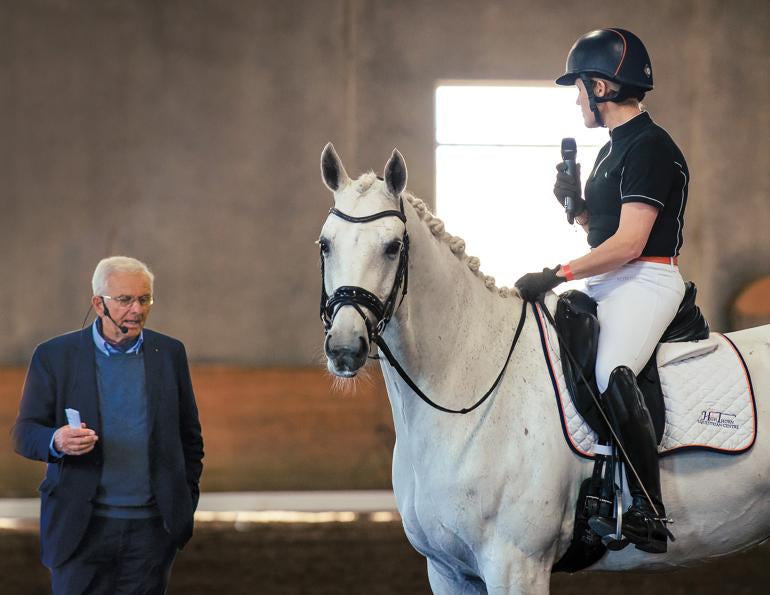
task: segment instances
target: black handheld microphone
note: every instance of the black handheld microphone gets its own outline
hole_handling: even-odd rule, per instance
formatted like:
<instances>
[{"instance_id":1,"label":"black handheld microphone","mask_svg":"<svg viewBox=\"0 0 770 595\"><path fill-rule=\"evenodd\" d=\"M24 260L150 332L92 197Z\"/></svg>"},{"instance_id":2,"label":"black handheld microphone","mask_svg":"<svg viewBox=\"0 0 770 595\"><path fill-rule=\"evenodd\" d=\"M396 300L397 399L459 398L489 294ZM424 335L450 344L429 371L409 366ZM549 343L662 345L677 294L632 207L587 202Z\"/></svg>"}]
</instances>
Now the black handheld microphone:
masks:
<instances>
[{"instance_id":1,"label":"black handheld microphone","mask_svg":"<svg viewBox=\"0 0 770 595\"><path fill-rule=\"evenodd\" d=\"M107 318L115 324L115 325L123 334L127 334L129 329L124 325L119 325L112 317L107 307L104 297L102 297L102 300L104 312Z\"/></svg>"},{"instance_id":2,"label":"black handheld microphone","mask_svg":"<svg viewBox=\"0 0 770 595\"><path fill-rule=\"evenodd\" d=\"M561 144L561 154L565 167L565 173L576 178L577 169L576 160L576 142L574 138L563 138ZM565 196L565 212L567 213L568 221L571 225L574 221L576 202L576 197Z\"/></svg>"}]
</instances>

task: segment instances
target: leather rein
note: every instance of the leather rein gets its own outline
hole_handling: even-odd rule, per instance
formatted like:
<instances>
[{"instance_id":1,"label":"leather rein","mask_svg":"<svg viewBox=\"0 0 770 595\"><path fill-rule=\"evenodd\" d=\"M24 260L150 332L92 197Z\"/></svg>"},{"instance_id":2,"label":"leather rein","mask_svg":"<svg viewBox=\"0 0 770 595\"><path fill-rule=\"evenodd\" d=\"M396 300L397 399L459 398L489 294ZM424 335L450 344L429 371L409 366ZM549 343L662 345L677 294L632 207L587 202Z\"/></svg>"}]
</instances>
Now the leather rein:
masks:
<instances>
[{"instance_id":1,"label":"leather rein","mask_svg":"<svg viewBox=\"0 0 770 595\"><path fill-rule=\"evenodd\" d=\"M320 316L326 335L330 330L335 316L342 306L351 306L360 314L366 325L370 343L376 344L402 379L425 403L442 412L456 414L466 414L476 409L495 391L504 375L525 323L527 307L523 302L520 318L508 354L500 372L487 392L470 407L459 409L446 408L430 399L414 382L393 355L382 336L397 307L400 306L407 293L408 277L409 238L406 229L406 217L402 198L399 202L399 210L387 210L361 217L351 216L333 207L329 213L351 223L364 223L387 217L398 217L405 225L404 235L402 239L398 265L393 286L385 302L381 301L376 295L362 287L354 286L342 286L336 289L330 297L325 290L325 267L323 251L320 256L321 280ZM364 309L370 311L376 322L373 326ZM396 306L396 301L400 289L402 297Z\"/></svg>"}]
</instances>

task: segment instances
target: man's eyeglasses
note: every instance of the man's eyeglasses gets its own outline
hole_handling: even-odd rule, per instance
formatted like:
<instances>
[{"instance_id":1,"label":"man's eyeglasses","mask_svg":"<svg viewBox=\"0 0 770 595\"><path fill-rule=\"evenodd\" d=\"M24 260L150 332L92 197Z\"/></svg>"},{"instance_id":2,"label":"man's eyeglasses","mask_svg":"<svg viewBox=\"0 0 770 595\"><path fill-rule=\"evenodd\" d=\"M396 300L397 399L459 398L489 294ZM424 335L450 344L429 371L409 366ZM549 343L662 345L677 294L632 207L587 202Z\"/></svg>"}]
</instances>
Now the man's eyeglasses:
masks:
<instances>
[{"instance_id":1,"label":"man's eyeglasses","mask_svg":"<svg viewBox=\"0 0 770 595\"><path fill-rule=\"evenodd\" d=\"M154 303L154 298L150 295L144 295L136 297L124 295L113 297L114 296L101 295L103 299L111 300L117 304L121 308L128 308L136 301L142 307L148 307Z\"/></svg>"}]
</instances>

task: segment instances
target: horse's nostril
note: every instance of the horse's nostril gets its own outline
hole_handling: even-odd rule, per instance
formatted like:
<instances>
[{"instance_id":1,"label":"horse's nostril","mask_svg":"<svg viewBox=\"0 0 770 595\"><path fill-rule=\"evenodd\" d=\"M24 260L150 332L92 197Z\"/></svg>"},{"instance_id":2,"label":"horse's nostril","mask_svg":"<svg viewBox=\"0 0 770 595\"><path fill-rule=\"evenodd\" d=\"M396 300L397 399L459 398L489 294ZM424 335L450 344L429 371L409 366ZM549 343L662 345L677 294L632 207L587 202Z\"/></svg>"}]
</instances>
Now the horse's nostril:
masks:
<instances>
[{"instance_id":1,"label":"horse's nostril","mask_svg":"<svg viewBox=\"0 0 770 595\"><path fill-rule=\"evenodd\" d=\"M339 344L335 344L328 335L325 342L325 353L336 369L346 371L354 371L359 369L365 364L368 353L368 345L365 337L359 336L357 341L354 340L349 343Z\"/></svg>"}]
</instances>

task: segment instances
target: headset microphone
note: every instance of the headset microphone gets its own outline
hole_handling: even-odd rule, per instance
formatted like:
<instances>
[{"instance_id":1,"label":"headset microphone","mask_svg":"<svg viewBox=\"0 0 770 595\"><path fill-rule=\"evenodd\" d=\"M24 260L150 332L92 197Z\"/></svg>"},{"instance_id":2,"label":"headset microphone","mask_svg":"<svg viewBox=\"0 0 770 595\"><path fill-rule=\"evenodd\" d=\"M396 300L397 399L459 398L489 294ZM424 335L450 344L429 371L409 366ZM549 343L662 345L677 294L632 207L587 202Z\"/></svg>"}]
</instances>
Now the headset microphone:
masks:
<instances>
[{"instance_id":1,"label":"headset microphone","mask_svg":"<svg viewBox=\"0 0 770 595\"><path fill-rule=\"evenodd\" d=\"M565 172L576 179L577 168L576 161L576 142L574 138L563 138L561 144L561 154L565 167ZM566 196L564 204L569 223L572 224L575 216L576 200L577 197Z\"/></svg>"},{"instance_id":2,"label":"headset microphone","mask_svg":"<svg viewBox=\"0 0 770 595\"><path fill-rule=\"evenodd\" d=\"M112 317L107 307L104 297L102 297L103 308L106 317L115 324L115 325L123 334L127 334L129 329L125 325L121 325L116 322Z\"/></svg>"}]
</instances>

